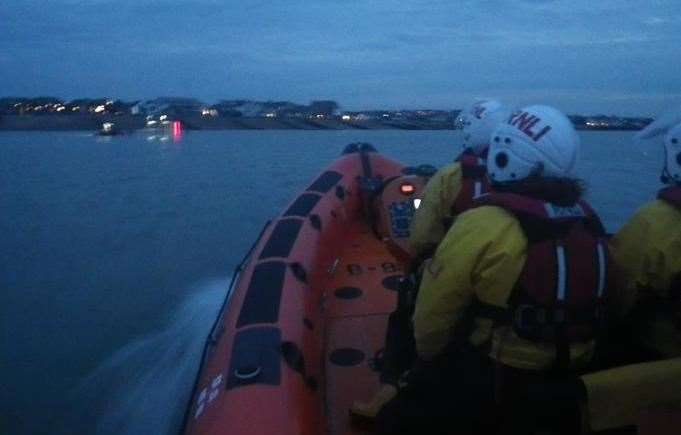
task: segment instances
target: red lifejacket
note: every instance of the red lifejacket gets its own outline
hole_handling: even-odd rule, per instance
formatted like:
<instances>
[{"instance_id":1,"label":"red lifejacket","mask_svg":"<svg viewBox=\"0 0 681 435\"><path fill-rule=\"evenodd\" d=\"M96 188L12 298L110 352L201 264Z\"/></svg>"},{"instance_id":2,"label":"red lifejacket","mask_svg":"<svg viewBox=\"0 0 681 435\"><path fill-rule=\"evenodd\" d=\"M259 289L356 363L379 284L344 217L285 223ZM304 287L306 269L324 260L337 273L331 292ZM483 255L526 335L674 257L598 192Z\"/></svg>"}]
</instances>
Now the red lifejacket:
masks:
<instances>
[{"instance_id":1,"label":"red lifejacket","mask_svg":"<svg viewBox=\"0 0 681 435\"><path fill-rule=\"evenodd\" d=\"M676 185L669 187L663 189L658 192L658 198L667 202L676 207L681 208L681 186Z\"/></svg>"},{"instance_id":2,"label":"red lifejacket","mask_svg":"<svg viewBox=\"0 0 681 435\"><path fill-rule=\"evenodd\" d=\"M605 231L599 218L586 202L580 201L570 207L560 207L550 203L511 193L492 193L478 200L481 205L496 205L512 213L518 220L528 240L527 259L508 301L508 309L483 304L480 315L511 325L518 335L529 340L556 343L558 356L556 361L563 365L569 362L569 343L594 339L603 323L609 278L608 251Z\"/></svg>"},{"instance_id":3,"label":"red lifejacket","mask_svg":"<svg viewBox=\"0 0 681 435\"><path fill-rule=\"evenodd\" d=\"M490 186L486 171L485 161L471 152L464 152L455 160L460 163L462 174L462 182L461 189L455 201L451 207L451 212L452 216L456 216L476 206L475 200L482 195L490 192Z\"/></svg>"}]
</instances>

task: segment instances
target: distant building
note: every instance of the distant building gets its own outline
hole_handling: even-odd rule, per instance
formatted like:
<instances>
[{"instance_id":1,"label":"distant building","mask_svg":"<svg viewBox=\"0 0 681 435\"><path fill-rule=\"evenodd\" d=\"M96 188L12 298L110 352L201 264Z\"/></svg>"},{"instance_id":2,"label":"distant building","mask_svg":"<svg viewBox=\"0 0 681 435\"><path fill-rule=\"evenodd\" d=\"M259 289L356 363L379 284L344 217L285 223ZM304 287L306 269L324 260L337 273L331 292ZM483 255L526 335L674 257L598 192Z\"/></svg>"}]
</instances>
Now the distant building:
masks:
<instances>
[{"instance_id":1,"label":"distant building","mask_svg":"<svg viewBox=\"0 0 681 435\"><path fill-rule=\"evenodd\" d=\"M79 99L73 100L66 104L66 112L71 113L82 113L99 114L112 113L114 101L107 98L97 98L95 99Z\"/></svg>"},{"instance_id":2,"label":"distant building","mask_svg":"<svg viewBox=\"0 0 681 435\"><path fill-rule=\"evenodd\" d=\"M338 105L335 101L329 100L318 100L316 101L312 101L309 107L309 112L310 116L318 119L322 119L331 117L335 114L338 109Z\"/></svg>"},{"instance_id":3,"label":"distant building","mask_svg":"<svg viewBox=\"0 0 681 435\"><path fill-rule=\"evenodd\" d=\"M218 116L229 117L239 117L243 116L242 112L237 109L238 105L230 101L222 101L214 105L210 106L210 109L216 110Z\"/></svg>"},{"instance_id":4,"label":"distant building","mask_svg":"<svg viewBox=\"0 0 681 435\"><path fill-rule=\"evenodd\" d=\"M653 120L650 118L620 117L616 116L598 115L593 116L571 115L569 117L576 129L597 130L640 130L649 124Z\"/></svg>"},{"instance_id":5,"label":"distant building","mask_svg":"<svg viewBox=\"0 0 681 435\"><path fill-rule=\"evenodd\" d=\"M178 116L192 114L201 114L206 105L200 101L194 98L172 97L162 97L140 103L137 109L140 114L145 114L151 116L159 116L165 114L169 114L174 116Z\"/></svg>"},{"instance_id":6,"label":"distant building","mask_svg":"<svg viewBox=\"0 0 681 435\"><path fill-rule=\"evenodd\" d=\"M9 114L35 114L58 113L66 110L65 103L60 99L53 97L19 98L21 97L8 97L4 98L0 98L0 113Z\"/></svg>"},{"instance_id":7,"label":"distant building","mask_svg":"<svg viewBox=\"0 0 681 435\"><path fill-rule=\"evenodd\" d=\"M121 100L115 100L112 105L106 105L108 112L117 115L132 114L132 108L138 105L138 101L129 102L125 102Z\"/></svg>"},{"instance_id":8,"label":"distant building","mask_svg":"<svg viewBox=\"0 0 681 435\"><path fill-rule=\"evenodd\" d=\"M251 117L274 118L307 118L322 119L333 116L338 106L336 102L324 100L318 101L314 101L309 105L302 105L286 101L268 101L238 100L223 100L210 107L218 111L219 116L236 116Z\"/></svg>"},{"instance_id":9,"label":"distant building","mask_svg":"<svg viewBox=\"0 0 681 435\"><path fill-rule=\"evenodd\" d=\"M392 121L427 121L435 123L449 123L453 124L459 112L460 111L430 110L369 110L365 111L342 112L341 119L345 121L367 121L371 120Z\"/></svg>"},{"instance_id":10,"label":"distant building","mask_svg":"<svg viewBox=\"0 0 681 435\"><path fill-rule=\"evenodd\" d=\"M134 102L130 103L119 100L115 101L107 98L87 99L77 99L67 103L58 98L50 97L26 98L10 98L0 98L0 113L11 114L111 114L121 115L130 113L131 107L137 103Z\"/></svg>"}]
</instances>

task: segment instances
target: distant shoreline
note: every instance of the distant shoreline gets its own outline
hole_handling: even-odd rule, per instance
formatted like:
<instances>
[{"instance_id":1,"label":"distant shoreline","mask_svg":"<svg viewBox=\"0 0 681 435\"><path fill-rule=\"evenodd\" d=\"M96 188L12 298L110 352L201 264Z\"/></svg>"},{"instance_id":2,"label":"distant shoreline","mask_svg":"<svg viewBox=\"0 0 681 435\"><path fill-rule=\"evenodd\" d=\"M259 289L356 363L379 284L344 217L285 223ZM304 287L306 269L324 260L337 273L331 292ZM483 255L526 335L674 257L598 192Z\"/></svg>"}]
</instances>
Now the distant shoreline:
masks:
<instances>
[{"instance_id":1,"label":"distant shoreline","mask_svg":"<svg viewBox=\"0 0 681 435\"><path fill-rule=\"evenodd\" d=\"M337 119L271 118L253 117L206 117L198 116L187 116L182 119L184 128L190 130L387 130L455 130L453 123L429 120L362 120L344 121ZM132 131L146 129L146 118L141 115L102 115L88 114L80 115L43 114L39 115L0 115L0 131L100 131L103 122L113 122L120 131ZM587 127L577 125L578 130L610 131L617 130L638 130L638 128L627 126L618 127L612 126Z\"/></svg>"},{"instance_id":2,"label":"distant shoreline","mask_svg":"<svg viewBox=\"0 0 681 435\"><path fill-rule=\"evenodd\" d=\"M345 121L333 119L275 118L249 117L204 117L200 116L186 116L182 118L184 128L188 130L333 130L360 129L395 129L416 130L453 129L452 123L428 121L365 120L359 121ZM104 122L112 122L120 131L140 130L146 128L146 117L141 115L72 115L45 114L43 115L5 115L0 117L0 130L38 131L81 130L98 131Z\"/></svg>"}]
</instances>

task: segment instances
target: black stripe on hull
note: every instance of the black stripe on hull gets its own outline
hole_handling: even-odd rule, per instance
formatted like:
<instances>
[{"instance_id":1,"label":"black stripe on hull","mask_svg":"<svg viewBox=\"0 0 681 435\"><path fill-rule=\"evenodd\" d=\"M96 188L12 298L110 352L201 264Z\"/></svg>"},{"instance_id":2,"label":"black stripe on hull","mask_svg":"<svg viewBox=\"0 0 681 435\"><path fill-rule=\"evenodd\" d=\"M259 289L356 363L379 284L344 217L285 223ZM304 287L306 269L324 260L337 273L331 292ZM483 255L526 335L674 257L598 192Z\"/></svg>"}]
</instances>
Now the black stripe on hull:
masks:
<instances>
[{"instance_id":1,"label":"black stripe on hull","mask_svg":"<svg viewBox=\"0 0 681 435\"><path fill-rule=\"evenodd\" d=\"M309 213L313 210L321 198L321 196L313 193L304 193L298 197L292 205L286 211L283 216L287 217L291 216L302 217L307 217Z\"/></svg>"},{"instance_id":2,"label":"black stripe on hull","mask_svg":"<svg viewBox=\"0 0 681 435\"><path fill-rule=\"evenodd\" d=\"M301 220L293 218L279 220L276 225L269 238L259 257L260 260L274 257L288 257L298 236L303 223Z\"/></svg>"},{"instance_id":3,"label":"black stripe on hull","mask_svg":"<svg viewBox=\"0 0 681 435\"><path fill-rule=\"evenodd\" d=\"M316 192L324 194L328 192L341 180L343 176L341 173L334 171L326 171L317 178L307 190L311 192Z\"/></svg>"},{"instance_id":4,"label":"black stripe on hull","mask_svg":"<svg viewBox=\"0 0 681 435\"><path fill-rule=\"evenodd\" d=\"M254 270L251 279L237 322L237 329L248 325L262 323L277 323L279 316L279 309L287 264L281 261L271 261L258 264Z\"/></svg>"}]
</instances>

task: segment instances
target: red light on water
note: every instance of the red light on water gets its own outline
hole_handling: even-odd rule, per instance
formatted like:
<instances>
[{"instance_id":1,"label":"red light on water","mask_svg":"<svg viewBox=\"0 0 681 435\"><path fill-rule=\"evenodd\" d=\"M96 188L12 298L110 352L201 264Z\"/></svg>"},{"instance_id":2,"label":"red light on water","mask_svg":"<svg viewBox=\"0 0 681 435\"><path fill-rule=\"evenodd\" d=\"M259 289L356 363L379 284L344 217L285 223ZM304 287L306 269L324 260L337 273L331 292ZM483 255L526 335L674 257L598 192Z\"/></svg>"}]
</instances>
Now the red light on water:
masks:
<instances>
[{"instance_id":1,"label":"red light on water","mask_svg":"<svg viewBox=\"0 0 681 435\"><path fill-rule=\"evenodd\" d=\"M172 126L173 139L175 140L179 140L181 138L182 134L182 125L181 121L173 121Z\"/></svg>"}]
</instances>

